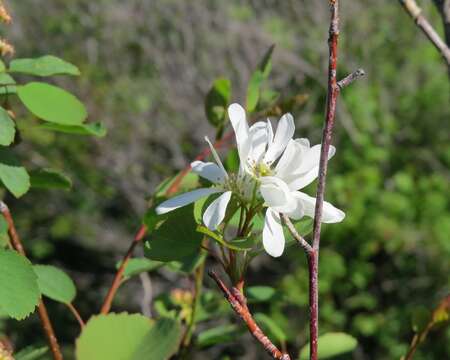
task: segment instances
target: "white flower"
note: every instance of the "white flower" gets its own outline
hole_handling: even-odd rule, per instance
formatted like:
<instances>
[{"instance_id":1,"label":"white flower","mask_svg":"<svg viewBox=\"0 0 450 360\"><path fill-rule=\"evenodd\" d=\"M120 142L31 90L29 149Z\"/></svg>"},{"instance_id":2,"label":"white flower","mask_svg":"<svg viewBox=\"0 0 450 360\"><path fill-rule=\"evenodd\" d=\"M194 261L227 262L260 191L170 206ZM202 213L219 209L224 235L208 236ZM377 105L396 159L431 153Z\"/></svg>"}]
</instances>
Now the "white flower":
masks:
<instances>
[{"instance_id":1,"label":"white flower","mask_svg":"<svg viewBox=\"0 0 450 360\"><path fill-rule=\"evenodd\" d=\"M160 204L156 209L157 214L161 215L192 203L201 198L217 193L223 193L209 205L203 215L203 221L210 230L215 230L223 220L225 216L227 206L231 198L232 192L228 186L228 181L229 177L218 155L213 146L207 137L205 138L210 147L213 156L217 164L210 162L195 161L191 163L192 171L215 184L217 186L210 188L201 188L180 195L170 199Z\"/></svg>"},{"instance_id":2,"label":"white flower","mask_svg":"<svg viewBox=\"0 0 450 360\"><path fill-rule=\"evenodd\" d=\"M314 217L315 198L299 191L316 179L318 175L321 145L310 146L308 139L292 139L295 129L294 121L291 114L286 114L281 117L275 135L274 134L270 122L257 122L249 128L246 119L245 111L239 104L231 104L228 110L229 117L236 135L237 146L240 159L240 176L250 175L260 182L260 192L267 207L263 232L263 246L268 254L275 257L282 256L285 244L285 240L279 214L283 213L296 221L304 216ZM323 223L333 223L342 221L345 216L343 212L327 202L323 202ZM329 159L333 156L336 148L330 146Z\"/></svg>"}]
</instances>

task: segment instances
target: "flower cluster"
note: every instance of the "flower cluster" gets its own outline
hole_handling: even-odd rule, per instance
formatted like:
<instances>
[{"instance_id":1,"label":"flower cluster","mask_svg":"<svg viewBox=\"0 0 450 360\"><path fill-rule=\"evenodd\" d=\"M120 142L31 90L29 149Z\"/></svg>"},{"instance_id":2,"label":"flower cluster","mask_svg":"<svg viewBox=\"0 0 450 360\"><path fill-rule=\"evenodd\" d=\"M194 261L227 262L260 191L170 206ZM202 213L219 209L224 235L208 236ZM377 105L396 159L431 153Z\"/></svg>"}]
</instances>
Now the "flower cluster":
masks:
<instances>
[{"instance_id":1,"label":"flower cluster","mask_svg":"<svg viewBox=\"0 0 450 360\"><path fill-rule=\"evenodd\" d=\"M309 140L303 138L293 139L295 129L294 120L291 114L286 114L281 117L275 133L269 120L256 122L249 127L244 109L238 104L231 104L228 109L228 114L234 130L240 162L238 174L228 175L217 153L208 138L206 138L216 163L196 161L191 164L192 171L213 183L214 187L198 189L178 196L161 203L156 210L158 214L163 214L212 194L223 193L209 205L203 215L203 221L209 229L214 230L221 224L225 217L227 207L234 193L242 201L252 204L260 204L266 208L263 232L263 247L270 256L277 257L284 252L285 240L279 213L283 213L292 219L298 220L305 216L313 217L316 199L300 191L318 177L321 145L310 146ZM322 222L333 223L342 221L346 215L328 202L324 202ZM335 148L331 146L328 155L330 159L335 154Z\"/></svg>"}]
</instances>

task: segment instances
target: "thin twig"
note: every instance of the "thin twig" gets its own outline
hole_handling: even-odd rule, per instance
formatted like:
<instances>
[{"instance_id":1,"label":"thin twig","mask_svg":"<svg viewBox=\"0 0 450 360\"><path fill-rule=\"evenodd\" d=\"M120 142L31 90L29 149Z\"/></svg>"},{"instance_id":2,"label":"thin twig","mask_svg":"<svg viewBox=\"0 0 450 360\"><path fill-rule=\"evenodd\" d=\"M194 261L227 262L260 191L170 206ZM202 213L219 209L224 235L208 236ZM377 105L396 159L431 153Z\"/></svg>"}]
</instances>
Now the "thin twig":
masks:
<instances>
[{"instance_id":1,"label":"thin twig","mask_svg":"<svg viewBox=\"0 0 450 360\"><path fill-rule=\"evenodd\" d=\"M41 299L38 305L38 312L41 322L41 324L48 341L54 360L63 360L63 357L50 319L45 305L43 300ZM7 205L2 201L0 201L0 211L5 219L8 225L8 231L12 246L19 253L26 258L26 253L23 246L20 238L15 227L14 221L12 217L11 213Z\"/></svg>"},{"instance_id":2,"label":"thin twig","mask_svg":"<svg viewBox=\"0 0 450 360\"><path fill-rule=\"evenodd\" d=\"M66 304L67 305L69 309L72 313L78 322L81 328L83 328L85 325L85 323L82 318L78 311L71 302Z\"/></svg>"},{"instance_id":3,"label":"thin twig","mask_svg":"<svg viewBox=\"0 0 450 360\"><path fill-rule=\"evenodd\" d=\"M217 284L226 299L230 304L233 309L245 323L249 330L256 340L260 342L264 348L274 359L283 360L291 360L290 356L286 353L281 352L262 331L253 318L246 304L246 300L243 294L238 291L235 287L231 292L214 271L209 271L208 274ZM239 292L240 296L236 296L237 292Z\"/></svg>"},{"instance_id":4,"label":"thin twig","mask_svg":"<svg viewBox=\"0 0 450 360\"><path fill-rule=\"evenodd\" d=\"M340 90L349 85L359 78L365 75L365 71L362 69L357 69L357 70L351 73L347 76L341 80L337 82L337 84Z\"/></svg>"},{"instance_id":5,"label":"thin twig","mask_svg":"<svg viewBox=\"0 0 450 360\"><path fill-rule=\"evenodd\" d=\"M123 276L124 271L127 264L131 258L135 248L143 239L147 232L147 226L143 224L138 231L135 236L117 271L111 286L108 291L101 309L101 314L106 314L110 311L113 299L122 282Z\"/></svg>"},{"instance_id":6,"label":"thin twig","mask_svg":"<svg viewBox=\"0 0 450 360\"><path fill-rule=\"evenodd\" d=\"M299 234L298 233L293 224L287 215L280 213L280 216L283 222L287 227L289 231L294 238L300 245L305 251L308 256L312 251L313 250L310 244Z\"/></svg>"},{"instance_id":7,"label":"thin twig","mask_svg":"<svg viewBox=\"0 0 450 360\"><path fill-rule=\"evenodd\" d=\"M415 0L399 0L400 3L408 14L409 14L416 24L422 31L440 53L446 62L448 67L450 68L450 49L426 18L422 14L422 9L418 5Z\"/></svg>"}]
</instances>

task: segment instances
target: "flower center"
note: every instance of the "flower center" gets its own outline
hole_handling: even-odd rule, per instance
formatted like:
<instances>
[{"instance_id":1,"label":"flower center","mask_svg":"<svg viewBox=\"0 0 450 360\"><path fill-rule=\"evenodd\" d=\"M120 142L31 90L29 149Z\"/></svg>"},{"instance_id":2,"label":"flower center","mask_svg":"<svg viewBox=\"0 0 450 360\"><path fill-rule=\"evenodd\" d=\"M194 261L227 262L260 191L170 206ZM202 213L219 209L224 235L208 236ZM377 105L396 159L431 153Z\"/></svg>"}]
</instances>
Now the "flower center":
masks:
<instances>
[{"instance_id":1,"label":"flower center","mask_svg":"<svg viewBox=\"0 0 450 360\"><path fill-rule=\"evenodd\" d=\"M253 167L253 171L256 178L261 177L269 176L273 175L273 172L271 168L266 163L262 162L260 162Z\"/></svg>"}]
</instances>

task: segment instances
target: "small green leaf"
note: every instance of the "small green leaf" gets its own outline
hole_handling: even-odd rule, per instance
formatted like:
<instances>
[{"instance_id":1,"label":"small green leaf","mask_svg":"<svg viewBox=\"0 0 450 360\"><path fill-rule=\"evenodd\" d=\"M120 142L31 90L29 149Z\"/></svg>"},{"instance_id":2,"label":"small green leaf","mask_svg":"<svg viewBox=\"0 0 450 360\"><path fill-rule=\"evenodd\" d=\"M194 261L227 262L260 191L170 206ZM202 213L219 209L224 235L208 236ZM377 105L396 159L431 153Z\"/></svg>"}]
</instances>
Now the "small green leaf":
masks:
<instances>
[{"instance_id":1,"label":"small green leaf","mask_svg":"<svg viewBox=\"0 0 450 360\"><path fill-rule=\"evenodd\" d=\"M80 75L80 71L76 66L61 59L57 57L51 55L48 55L37 58L31 58L15 59L10 62L9 67L9 72L13 72L39 76L43 77L55 75L71 75L76 76Z\"/></svg>"},{"instance_id":2,"label":"small green leaf","mask_svg":"<svg viewBox=\"0 0 450 360\"><path fill-rule=\"evenodd\" d=\"M231 97L231 84L230 80L223 78L217 78L214 82L211 88L206 96L205 103L205 112L208 120L212 125L216 127L221 126L224 122L228 105L230 101Z\"/></svg>"},{"instance_id":3,"label":"small green leaf","mask_svg":"<svg viewBox=\"0 0 450 360\"><path fill-rule=\"evenodd\" d=\"M38 285L42 294L54 300L62 303L69 304L73 301L76 295L76 288L74 283L70 277L63 271L53 266L45 265L34 265L33 269L38 278Z\"/></svg>"},{"instance_id":4,"label":"small green leaf","mask_svg":"<svg viewBox=\"0 0 450 360\"><path fill-rule=\"evenodd\" d=\"M159 268L164 265L164 263L150 260L146 258L131 258L125 267L124 274L125 277L131 277L139 274L143 272L148 272ZM121 261L116 264L117 269L121 266Z\"/></svg>"},{"instance_id":5,"label":"small green leaf","mask_svg":"<svg viewBox=\"0 0 450 360\"><path fill-rule=\"evenodd\" d=\"M255 313L254 317L259 326L263 329L264 333L270 338L275 339L277 339L279 343L284 343L287 339L287 337L283 330L281 329L277 323L266 315L262 313Z\"/></svg>"},{"instance_id":6,"label":"small green leaf","mask_svg":"<svg viewBox=\"0 0 450 360\"><path fill-rule=\"evenodd\" d=\"M199 233L203 234L214 240L223 246L233 250L242 251L246 251L251 249L251 245L247 238L245 239L236 239L233 241L228 242L219 234L210 230L206 227L202 225L198 225L196 229ZM241 240L240 242L236 240Z\"/></svg>"},{"instance_id":7,"label":"small green leaf","mask_svg":"<svg viewBox=\"0 0 450 360\"><path fill-rule=\"evenodd\" d=\"M217 344L222 344L230 342L238 338L242 333L242 332L238 326L231 324L226 325L221 325L204 331L199 334L197 340L196 344L201 348L211 346Z\"/></svg>"},{"instance_id":8,"label":"small green leaf","mask_svg":"<svg viewBox=\"0 0 450 360\"><path fill-rule=\"evenodd\" d=\"M333 333L327 333L323 335L318 338L318 355L319 359L325 359L342 354L349 352L355 349L357 345L357 340L353 337L345 333L339 332ZM309 360L309 344L301 349L299 360Z\"/></svg>"},{"instance_id":9,"label":"small green leaf","mask_svg":"<svg viewBox=\"0 0 450 360\"><path fill-rule=\"evenodd\" d=\"M246 107L247 111L251 113L256 109L259 100L260 90L262 84L264 80L264 75L259 69L253 73L251 77L247 88Z\"/></svg>"},{"instance_id":10,"label":"small green leaf","mask_svg":"<svg viewBox=\"0 0 450 360\"><path fill-rule=\"evenodd\" d=\"M88 321L76 343L76 356L77 360L109 359L126 360L140 360L150 358L153 360L167 360L176 350L180 340L181 330L179 323L172 319L162 318L155 323L150 319L138 314L126 314L128 313L112 314L95 316Z\"/></svg>"},{"instance_id":11,"label":"small green leaf","mask_svg":"<svg viewBox=\"0 0 450 360\"><path fill-rule=\"evenodd\" d=\"M53 189L57 189L70 190L72 186L72 182L70 178L65 175L57 170L53 169L40 169L38 170L34 170L30 172L30 176L31 186L34 188Z\"/></svg>"},{"instance_id":12,"label":"small green leaf","mask_svg":"<svg viewBox=\"0 0 450 360\"><path fill-rule=\"evenodd\" d=\"M167 262L180 260L186 257L199 252L200 246L203 236L196 231L196 224L193 215L193 205L189 205L171 212L167 220L155 230L153 232L151 237L145 243L145 256L153 260Z\"/></svg>"},{"instance_id":13,"label":"small green leaf","mask_svg":"<svg viewBox=\"0 0 450 360\"><path fill-rule=\"evenodd\" d=\"M23 195L29 190L30 186L30 179L28 174L25 168L19 165L20 164L10 152L6 150L0 149L0 179L5 187L17 198Z\"/></svg>"},{"instance_id":14,"label":"small green leaf","mask_svg":"<svg viewBox=\"0 0 450 360\"><path fill-rule=\"evenodd\" d=\"M156 187L154 193L154 197L166 197L169 189L177 182L179 181L176 193L170 194L170 197L178 193L186 192L192 190L198 186L199 182L199 176L192 172L187 173L182 177L181 182L179 176L184 173L181 172L176 175L172 177L165 180Z\"/></svg>"},{"instance_id":15,"label":"small green leaf","mask_svg":"<svg viewBox=\"0 0 450 360\"><path fill-rule=\"evenodd\" d=\"M14 354L14 356L15 360L39 360L48 352L48 348L46 346L37 348L33 346L29 346L25 348Z\"/></svg>"},{"instance_id":16,"label":"small green leaf","mask_svg":"<svg viewBox=\"0 0 450 360\"><path fill-rule=\"evenodd\" d=\"M86 135L99 137L103 137L107 134L107 130L103 123L96 122L94 123L83 124L77 125L65 125L53 123L45 123L39 126L42 129L49 130L64 133L78 135Z\"/></svg>"},{"instance_id":17,"label":"small green leaf","mask_svg":"<svg viewBox=\"0 0 450 360\"><path fill-rule=\"evenodd\" d=\"M4 146L8 146L14 141L15 133L15 123L10 117L7 111L1 107L0 108L0 145Z\"/></svg>"},{"instance_id":18,"label":"small green leaf","mask_svg":"<svg viewBox=\"0 0 450 360\"><path fill-rule=\"evenodd\" d=\"M246 294L249 302L267 302L273 299L275 295L276 291L274 288L267 286L254 286L246 288Z\"/></svg>"},{"instance_id":19,"label":"small green leaf","mask_svg":"<svg viewBox=\"0 0 450 360\"><path fill-rule=\"evenodd\" d=\"M275 46L275 44L274 44L269 47L269 48L264 55L261 61L258 66L258 70L260 70L263 75L264 78L267 79L270 73L272 68L272 64L271 60L272 56Z\"/></svg>"},{"instance_id":20,"label":"small green leaf","mask_svg":"<svg viewBox=\"0 0 450 360\"><path fill-rule=\"evenodd\" d=\"M24 105L31 112L40 119L54 123L65 125L81 125L85 120L87 116L87 112L84 106L75 96L64 90L55 86L40 82L31 82L27 84L17 87L17 94Z\"/></svg>"},{"instance_id":21,"label":"small green leaf","mask_svg":"<svg viewBox=\"0 0 450 360\"><path fill-rule=\"evenodd\" d=\"M37 282L37 278L34 272L31 264L28 259L14 251L0 249L0 308L11 317L19 320L23 319L33 312L39 301L40 294Z\"/></svg>"},{"instance_id":22,"label":"small green leaf","mask_svg":"<svg viewBox=\"0 0 450 360\"><path fill-rule=\"evenodd\" d=\"M234 148L229 151L227 156L225 160L225 166L228 172L231 173L236 173L238 172L240 163L239 156L238 152L236 148Z\"/></svg>"}]
</instances>

